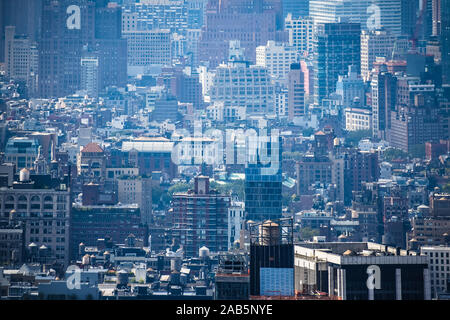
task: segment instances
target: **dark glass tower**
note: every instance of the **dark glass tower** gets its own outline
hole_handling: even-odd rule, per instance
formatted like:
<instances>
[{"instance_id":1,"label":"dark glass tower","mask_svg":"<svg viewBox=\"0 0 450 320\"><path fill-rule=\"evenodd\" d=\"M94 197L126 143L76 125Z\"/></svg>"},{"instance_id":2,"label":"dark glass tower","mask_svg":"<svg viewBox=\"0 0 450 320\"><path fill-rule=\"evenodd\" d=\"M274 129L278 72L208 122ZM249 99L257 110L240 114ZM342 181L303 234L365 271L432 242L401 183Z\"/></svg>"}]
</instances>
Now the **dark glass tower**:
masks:
<instances>
[{"instance_id":1,"label":"dark glass tower","mask_svg":"<svg viewBox=\"0 0 450 320\"><path fill-rule=\"evenodd\" d=\"M282 214L282 170L281 166L282 162L282 144L281 137L277 136L270 137L267 133L271 141L258 141L258 152L255 153L248 138L247 141L247 161L245 169L245 200L246 220L261 221L268 219L274 219L281 218Z\"/></svg>"}]
</instances>

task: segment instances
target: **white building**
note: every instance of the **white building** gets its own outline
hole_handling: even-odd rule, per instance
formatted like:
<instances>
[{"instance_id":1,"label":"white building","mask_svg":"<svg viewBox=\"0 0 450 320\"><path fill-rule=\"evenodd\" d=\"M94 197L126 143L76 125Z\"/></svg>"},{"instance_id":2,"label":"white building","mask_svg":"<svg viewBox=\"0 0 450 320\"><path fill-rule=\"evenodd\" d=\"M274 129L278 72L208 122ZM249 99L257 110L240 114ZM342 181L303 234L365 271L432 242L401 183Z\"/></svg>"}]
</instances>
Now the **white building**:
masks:
<instances>
[{"instance_id":1,"label":"white building","mask_svg":"<svg viewBox=\"0 0 450 320\"><path fill-rule=\"evenodd\" d=\"M388 59L391 59L394 46L396 39L392 34L386 31L362 31L361 38L361 74L364 80L368 81L370 74L377 57L384 57Z\"/></svg>"},{"instance_id":2,"label":"white building","mask_svg":"<svg viewBox=\"0 0 450 320\"><path fill-rule=\"evenodd\" d=\"M89 97L98 97L99 85L99 61L97 57L92 56L89 56L81 58L81 90L85 91Z\"/></svg>"},{"instance_id":3,"label":"white building","mask_svg":"<svg viewBox=\"0 0 450 320\"><path fill-rule=\"evenodd\" d=\"M281 89L280 91L276 92L275 97L275 102L276 114L280 117L284 117L288 115L288 109L289 103L288 101L289 97L288 90L286 89Z\"/></svg>"},{"instance_id":4,"label":"white building","mask_svg":"<svg viewBox=\"0 0 450 320\"><path fill-rule=\"evenodd\" d=\"M245 202L233 201L228 209L228 247L229 251L232 248L235 241L240 239L241 230L243 230L245 221L244 217L245 213Z\"/></svg>"},{"instance_id":5,"label":"white building","mask_svg":"<svg viewBox=\"0 0 450 320\"><path fill-rule=\"evenodd\" d=\"M312 54L313 52L314 28L314 24L313 19L309 17L303 18L294 19L289 13L285 19L285 28L289 33L289 44L295 48L301 55Z\"/></svg>"},{"instance_id":6,"label":"white building","mask_svg":"<svg viewBox=\"0 0 450 320\"><path fill-rule=\"evenodd\" d=\"M430 273L431 291L432 297L436 297L437 294L445 292L447 288L447 282L450 278L450 247L446 246L422 246L421 249L421 254L425 255L429 258L428 265L430 269Z\"/></svg>"},{"instance_id":7,"label":"white building","mask_svg":"<svg viewBox=\"0 0 450 320\"><path fill-rule=\"evenodd\" d=\"M397 36L401 35L401 0L310 0L310 14L315 24L322 23L332 23L347 20L348 22L361 23L361 30L376 30L385 29Z\"/></svg>"},{"instance_id":8,"label":"white building","mask_svg":"<svg viewBox=\"0 0 450 320\"><path fill-rule=\"evenodd\" d=\"M274 99L274 86L271 82L268 70L264 67L255 65L249 66L244 62L232 62L228 64L221 64L216 70L212 85L208 93L212 102L219 101L223 101L225 106L246 107L246 115L271 115L275 114Z\"/></svg>"},{"instance_id":9,"label":"white building","mask_svg":"<svg viewBox=\"0 0 450 320\"><path fill-rule=\"evenodd\" d=\"M348 131L371 130L372 126L372 113L370 110L358 108L346 108L345 111L346 130Z\"/></svg>"},{"instance_id":10,"label":"white building","mask_svg":"<svg viewBox=\"0 0 450 320\"><path fill-rule=\"evenodd\" d=\"M290 69L290 65L298 60L298 52L295 47L287 45L283 43L277 43L274 41L268 41L265 46L260 46L256 48L256 65L258 65L267 68L271 76L275 79L284 82L288 73Z\"/></svg>"}]
</instances>

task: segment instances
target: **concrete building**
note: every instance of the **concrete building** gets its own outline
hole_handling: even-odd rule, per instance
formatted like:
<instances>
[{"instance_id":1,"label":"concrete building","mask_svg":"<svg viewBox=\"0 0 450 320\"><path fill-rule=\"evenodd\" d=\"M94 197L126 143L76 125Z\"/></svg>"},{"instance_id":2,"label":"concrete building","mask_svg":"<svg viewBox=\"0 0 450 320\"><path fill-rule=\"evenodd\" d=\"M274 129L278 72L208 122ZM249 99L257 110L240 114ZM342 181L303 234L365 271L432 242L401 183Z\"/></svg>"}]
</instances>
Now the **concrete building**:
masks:
<instances>
[{"instance_id":1,"label":"concrete building","mask_svg":"<svg viewBox=\"0 0 450 320\"><path fill-rule=\"evenodd\" d=\"M291 14L288 14L285 19L285 28L289 33L289 45L294 47L299 52L301 56L309 55L313 53L314 29L314 23L312 18L307 17L293 18Z\"/></svg>"},{"instance_id":2,"label":"concrete building","mask_svg":"<svg viewBox=\"0 0 450 320\"><path fill-rule=\"evenodd\" d=\"M151 178L132 176L122 176L117 180L118 186L118 201L123 204L138 204L140 209L141 217L141 223L149 225L152 223L152 182Z\"/></svg>"},{"instance_id":3,"label":"concrete building","mask_svg":"<svg viewBox=\"0 0 450 320\"><path fill-rule=\"evenodd\" d=\"M38 69L38 55L37 44L32 42L27 36L16 34L16 26L7 26L5 29L5 66L6 76L11 79L24 82L27 86L28 92L30 95L34 95L37 89Z\"/></svg>"},{"instance_id":4,"label":"concrete building","mask_svg":"<svg viewBox=\"0 0 450 320\"><path fill-rule=\"evenodd\" d=\"M359 75L356 70L355 66L349 66L347 75L343 76L342 75L338 76L338 80L336 86L336 94L339 96L341 105L344 107L350 107L356 98L362 104L364 104L365 92L365 87L363 79Z\"/></svg>"},{"instance_id":5,"label":"concrete building","mask_svg":"<svg viewBox=\"0 0 450 320\"><path fill-rule=\"evenodd\" d=\"M285 82L292 63L297 62L298 58L298 52L295 47L287 45L283 43L276 43L275 41L269 40L265 46L260 46L256 48L256 64L263 67L267 69L269 73L276 81Z\"/></svg>"},{"instance_id":6,"label":"concrete building","mask_svg":"<svg viewBox=\"0 0 450 320\"><path fill-rule=\"evenodd\" d=\"M361 74L364 80L367 81L374 66L374 62L376 61L377 57L385 57L388 61L392 56L392 54L394 47L396 39L392 34L387 31L383 30L377 30L375 31L362 31L361 38Z\"/></svg>"},{"instance_id":7,"label":"concrete building","mask_svg":"<svg viewBox=\"0 0 450 320\"><path fill-rule=\"evenodd\" d=\"M347 108L344 110L345 118L345 128L347 131L372 130L372 111L367 109L357 108Z\"/></svg>"},{"instance_id":8,"label":"concrete building","mask_svg":"<svg viewBox=\"0 0 450 320\"><path fill-rule=\"evenodd\" d=\"M288 118L291 122L295 118L301 117L307 114L306 102L305 97L305 76L303 72L299 63L294 63L290 65L290 69L288 73L288 110Z\"/></svg>"},{"instance_id":9,"label":"concrete building","mask_svg":"<svg viewBox=\"0 0 450 320\"><path fill-rule=\"evenodd\" d=\"M82 58L81 59L81 90L85 91L89 97L93 97L94 98L98 97L99 89L99 62L97 56L87 56Z\"/></svg>"},{"instance_id":10,"label":"concrete building","mask_svg":"<svg viewBox=\"0 0 450 320\"><path fill-rule=\"evenodd\" d=\"M240 237L241 230L244 230L245 214L245 203L238 201L232 201L229 209L228 207L228 251L235 247L235 241L239 241Z\"/></svg>"},{"instance_id":11,"label":"concrete building","mask_svg":"<svg viewBox=\"0 0 450 320\"><path fill-rule=\"evenodd\" d=\"M274 101L274 87L271 81L268 70L263 67L254 65L250 66L246 63L238 62L234 62L226 65L220 65L216 70L212 85L208 94L212 102L219 101L223 101L226 106L234 106L245 107L246 111L246 115L256 115L254 114L264 115L275 114Z\"/></svg>"},{"instance_id":12,"label":"concrete building","mask_svg":"<svg viewBox=\"0 0 450 320\"><path fill-rule=\"evenodd\" d=\"M447 284L450 277L450 247L446 246L422 246L420 249L421 255L425 255L429 258L428 263L429 268L430 272L431 294L432 298L436 298L439 294L447 292Z\"/></svg>"},{"instance_id":13,"label":"concrete building","mask_svg":"<svg viewBox=\"0 0 450 320\"><path fill-rule=\"evenodd\" d=\"M228 209L230 205L230 197L220 194L215 190L210 189L209 181L209 177L201 176L195 177L195 188L185 193L177 193L173 195L172 207L170 215L172 220L173 228L173 235L183 247L186 257L193 257L199 255L199 249L205 246L212 252L228 251Z\"/></svg>"},{"instance_id":14,"label":"concrete building","mask_svg":"<svg viewBox=\"0 0 450 320\"><path fill-rule=\"evenodd\" d=\"M0 189L0 208L1 212L0 221L12 221L15 223L21 222L24 227L24 244L27 249L30 249L29 245L33 244L37 248L43 246L47 248L47 263L55 262L63 265L67 265L69 261L68 251L69 247L69 224L71 204L69 187L67 177L63 180L53 179L48 175L30 175L26 169L23 169L20 174L20 179L14 182L12 187ZM37 259L33 252L27 252L27 256L31 259Z\"/></svg>"},{"instance_id":15,"label":"concrete building","mask_svg":"<svg viewBox=\"0 0 450 320\"><path fill-rule=\"evenodd\" d=\"M428 258L413 251L402 250L370 242L355 242L349 243L329 242L327 243L304 243L295 245L295 288L297 292L307 293L324 292L331 296L337 297L342 300L431 300L430 271L428 264Z\"/></svg>"},{"instance_id":16,"label":"concrete building","mask_svg":"<svg viewBox=\"0 0 450 320\"><path fill-rule=\"evenodd\" d=\"M138 66L143 67L153 65L169 65L172 63L171 48L171 39L170 30L149 30L147 31L127 31L123 32L123 37L127 39L128 58L127 63L129 67L134 67Z\"/></svg>"}]
</instances>

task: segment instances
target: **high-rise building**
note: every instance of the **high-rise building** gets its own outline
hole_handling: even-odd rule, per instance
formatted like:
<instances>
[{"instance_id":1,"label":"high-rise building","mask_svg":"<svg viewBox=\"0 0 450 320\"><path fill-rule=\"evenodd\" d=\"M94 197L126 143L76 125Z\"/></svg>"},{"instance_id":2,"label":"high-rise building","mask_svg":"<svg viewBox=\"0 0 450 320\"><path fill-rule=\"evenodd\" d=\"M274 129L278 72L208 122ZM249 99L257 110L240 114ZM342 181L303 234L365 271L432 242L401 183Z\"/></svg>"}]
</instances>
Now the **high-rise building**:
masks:
<instances>
[{"instance_id":1,"label":"high-rise building","mask_svg":"<svg viewBox=\"0 0 450 320\"><path fill-rule=\"evenodd\" d=\"M441 33L441 0L432 0L432 19L433 23L432 34L434 36L439 36Z\"/></svg>"},{"instance_id":2,"label":"high-rise building","mask_svg":"<svg viewBox=\"0 0 450 320\"><path fill-rule=\"evenodd\" d=\"M292 15L288 14L285 19L285 30L289 32L289 44L294 47L299 51L301 55L312 55L314 46L313 39L314 41L314 24L313 19L309 17L293 18Z\"/></svg>"},{"instance_id":3,"label":"high-rise building","mask_svg":"<svg viewBox=\"0 0 450 320\"><path fill-rule=\"evenodd\" d=\"M104 7L102 3L89 0L78 0L74 1L64 0L53 1L43 0L42 32L39 44L39 97L61 97L72 94L81 89L81 59L86 51L98 56L98 87L100 91L109 86L124 86L126 82L126 41L121 39L120 26L121 8L113 4Z\"/></svg>"},{"instance_id":4,"label":"high-rise building","mask_svg":"<svg viewBox=\"0 0 450 320\"><path fill-rule=\"evenodd\" d=\"M296 291L312 293L318 291L327 293L331 297L336 297L341 300L431 300L430 287L430 270L428 264L428 258L416 252L411 252L371 242L358 242L346 243L332 242L328 243L303 243L295 246L295 259ZM368 272L379 276L373 287L367 285Z\"/></svg>"},{"instance_id":5,"label":"high-rise building","mask_svg":"<svg viewBox=\"0 0 450 320\"><path fill-rule=\"evenodd\" d=\"M282 0L283 14L284 18L290 14L292 15L292 17L296 19L300 17L307 17L309 14L309 0Z\"/></svg>"},{"instance_id":6,"label":"high-rise building","mask_svg":"<svg viewBox=\"0 0 450 320\"><path fill-rule=\"evenodd\" d=\"M99 62L97 57L95 55L91 56L86 56L81 59L81 90L85 91L89 97L93 97L94 98L98 97L99 89Z\"/></svg>"},{"instance_id":7,"label":"high-rise building","mask_svg":"<svg viewBox=\"0 0 450 320\"><path fill-rule=\"evenodd\" d=\"M282 144L281 137L274 132L273 135L267 130L267 138L260 128L260 139L254 144L251 137L247 137L247 158L245 169L245 204L246 220L261 221L267 219L276 219L282 216L282 153Z\"/></svg>"},{"instance_id":8,"label":"high-rise building","mask_svg":"<svg viewBox=\"0 0 450 320\"><path fill-rule=\"evenodd\" d=\"M39 46L39 95L44 98L53 97L62 97L68 95L73 94L80 89L81 63L82 52L84 47L94 48L95 30L95 2L91 0L79 0L75 1L63 0L56 1L44 0L42 22L42 31Z\"/></svg>"},{"instance_id":9,"label":"high-rise building","mask_svg":"<svg viewBox=\"0 0 450 320\"><path fill-rule=\"evenodd\" d=\"M216 101L220 101L224 102L225 106L235 106L245 108L246 115L259 114L275 114L274 101L274 86L271 81L267 68L254 65L249 66L247 62L231 62L226 65L224 64L217 67L212 83L211 87L208 93L212 102Z\"/></svg>"},{"instance_id":10,"label":"high-rise building","mask_svg":"<svg viewBox=\"0 0 450 320\"><path fill-rule=\"evenodd\" d=\"M38 55L37 44L32 42L28 36L21 35L17 35L15 31L17 27L13 26L5 26L5 69L7 77L14 80L24 82L27 87L29 96L33 96L37 88L38 70Z\"/></svg>"},{"instance_id":11,"label":"high-rise building","mask_svg":"<svg viewBox=\"0 0 450 320\"><path fill-rule=\"evenodd\" d=\"M183 247L186 257L193 257L199 255L199 249L205 246L212 252L228 251L228 209L230 204L230 200L229 196L219 194L216 190L210 189L209 177L203 176L199 176L195 178L195 188L185 193L175 193L173 196L171 218L172 216L173 232L174 237L179 238L179 242Z\"/></svg>"},{"instance_id":12,"label":"high-rise building","mask_svg":"<svg viewBox=\"0 0 450 320\"><path fill-rule=\"evenodd\" d=\"M406 152L411 152L419 147L424 146L425 142L437 142L441 139L445 139L444 132L444 126L443 119L439 113L439 109L435 107L434 100L425 100L424 95L416 95L414 104L402 105L395 111L390 112L391 117L390 136L389 134L391 146L401 149Z\"/></svg>"},{"instance_id":13,"label":"high-rise building","mask_svg":"<svg viewBox=\"0 0 450 320\"><path fill-rule=\"evenodd\" d=\"M71 205L69 183L67 176L63 179L54 179L49 175L31 175L27 169L23 169L20 173L19 181L14 181L12 187L4 188L0 191L0 199L2 199L0 221L4 221L9 219L15 222L22 222L24 229L24 244L27 250L40 248L44 250L47 258L47 263L55 262L67 266L69 261L69 246L70 226L69 222L71 210ZM38 253L32 251L27 254L33 255Z\"/></svg>"},{"instance_id":14,"label":"high-rise building","mask_svg":"<svg viewBox=\"0 0 450 320\"><path fill-rule=\"evenodd\" d=\"M43 0L2 0L0 4L0 62L5 62L5 28L8 26L12 26L16 27L15 32L29 39L31 43L37 42L40 36L41 29L42 7Z\"/></svg>"},{"instance_id":15,"label":"high-rise building","mask_svg":"<svg viewBox=\"0 0 450 320\"><path fill-rule=\"evenodd\" d=\"M392 57L392 53L394 48L395 41L396 41L395 37L388 32L383 30L384 31L362 31L361 38L361 74L363 78L367 81L374 66L374 62L376 61L377 57L384 57L388 60Z\"/></svg>"},{"instance_id":16,"label":"high-rise building","mask_svg":"<svg viewBox=\"0 0 450 320\"><path fill-rule=\"evenodd\" d=\"M396 78L391 73L387 72L387 69L382 66L373 76L371 83L371 91L372 119L373 123L372 128L374 137L386 138L386 131L390 126L390 111L396 107L397 92L396 87Z\"/></svg>"},{"instance_id":17,"label":"high-rise building","mask_svg":"<svg viewBox=\"0 0 450 320\"><path fill-rule=\"evenodd\" d=\"M128 61L127 60L128 66L144 66L142 67L153 65L170 65L172 61L171 50L171 39L170 30L163 30L135 31L127 31L122 34L127 39Z\"/></svg>"},{"instance_id":18,"label":"high-rise building","mask_svg":"<svg viewBox=\"0 0 450 320\"><path fill-rule=\"evenodd\" d=\"M208 4L206 12L206 21L203 27L199 43L199 61L207 64L211 67L215 67L227 59L229 41L235 40L239 40L242 46L245 50L245 55L253 64L256 60L256 46L264 45L270 40L282 40L282 18L281 1L277 0L264 0L260 1L242 0L211 0Z\"/></svg>"},{"instance_id":19,"label":"high-rise building","mask_svg":"<svg viewBox=\"0 0 450 320\"><path fill-rule=\"evenodd\" d=\"M288 119L292 121L296 117L306 116L305 89L305 81L304 74L299 63L294 63L290 65L290 69L288 75Z\"/></svg>"},{"instance_id":20,"label":"high-rise building","mask_svg":"<svg viewBox=\"0 0 450 320\"><path fill-rule=\"evenodd\" d=\"M422 246L420 249L421 254L425 255L429 258L428 263L430 269L430 273L431 293L432 298L436 298L439 293L447 292L447 285L450 278L450 247L440 246Z\"/></svg>"},{"instance_id":21,"label":"high-rise building","mask_svg":"<svg viewBox=\"0 0 450 320\"><path fill-rule=\"evenodd\" d=\"M442 67L443 83L446 84L450 84L450 0L442 0L441 5L441 35L442 55L441 59L442 63Z\"/></svg>"},{"instance_id":22,"label":"high-rise building","mask_svg":"<svg viewBox=\"0 0 450 320\"><path fill-rule=\"evenodd\" d=\"M349 66L354 65L356 73L360 74L360 24L354 23L326 23L317 26L318 31L315 39L314 62L314 76L315 78L314 91L315 98L313 102L317 105L321 105L322 100L335 91L339 75L343 75L347 74Z\"/></svg>"},{"instance_id":23,"label":"high-rise building","mask_svg":"<svg viewBox=\"0 0 450 320\"><path fill-rule=\"evenodd\" d=\"M294 296L294 256L293 233L292 219L279 219L273 221L269 220L259 223L249 223L250 241L250 296L279 296L290 297Z\"/></svg>"},{"instance_id":24,"label":"high-rise building","mask_svg":"<svg viewBox=\"0 0 450 320\"><path fill-rule=\"evenodd\" d=\"M260 46L256 48L256 65L262 66L267 69L269 73L274 79L279 81L285 83L288 73L290 69L291 63L297 62L298 58L298 53L295 47L289 46L283 43L277 43L274 41L268 41L265 46Z\"/></svg>"}]
</instances>

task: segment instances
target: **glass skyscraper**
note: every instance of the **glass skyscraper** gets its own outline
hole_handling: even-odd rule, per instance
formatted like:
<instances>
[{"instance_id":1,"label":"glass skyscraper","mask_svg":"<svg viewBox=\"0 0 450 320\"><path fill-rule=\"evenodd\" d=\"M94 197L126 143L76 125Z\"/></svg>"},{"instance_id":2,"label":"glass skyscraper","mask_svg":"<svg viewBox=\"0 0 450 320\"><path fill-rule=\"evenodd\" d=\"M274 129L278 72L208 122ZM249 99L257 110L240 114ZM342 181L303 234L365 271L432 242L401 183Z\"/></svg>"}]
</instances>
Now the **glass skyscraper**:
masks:
<instances>
[{"instance_id":1,"label":"glass skyscraper","mask_svg":"<svg viewBox=\"0 0 450 320\"><path fill-rule=\"evenodd\" d=\"M268 219L274 219L281 218L282 214L282 144L281 137L274 132L267 134L268 139L261 138L261 131L260 134L260 140L252 146L251 137L247 137L247 161L245 169L245 200L246 220L261 221ZM258 146L257 151L253 146Z\"/></svg>"}]
</instances>

